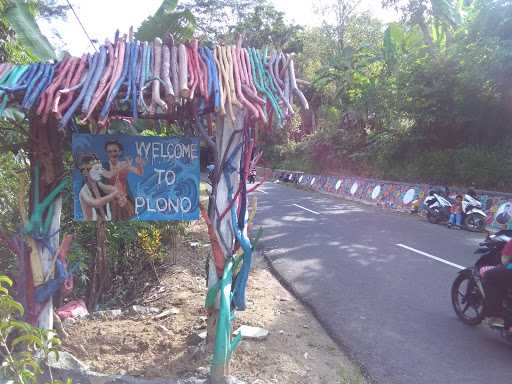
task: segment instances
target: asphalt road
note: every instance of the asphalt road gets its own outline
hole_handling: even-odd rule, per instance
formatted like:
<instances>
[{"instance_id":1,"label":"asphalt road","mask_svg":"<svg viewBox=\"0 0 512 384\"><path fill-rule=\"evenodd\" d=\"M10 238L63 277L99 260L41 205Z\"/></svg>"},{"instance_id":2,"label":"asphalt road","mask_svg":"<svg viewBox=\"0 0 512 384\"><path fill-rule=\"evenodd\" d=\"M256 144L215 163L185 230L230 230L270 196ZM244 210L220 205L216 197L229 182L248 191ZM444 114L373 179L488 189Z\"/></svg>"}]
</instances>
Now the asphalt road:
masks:
<instances>
[{"instance_id":1,"label":"asphalt road","mask_svg":"<svg viewBox=\"0 0 512 384\"><path fill-rule=\"evenodd\" d=\"M279 184L267 182L261 188L262 192L254 192L258 197L258 208L256 225L264 227L262 246L277 272L310 307L331 334L366 371L376 383L405 384L449 384L512 383L512 348L495 332L485 326L469 327L457 320L450 301L450 288L460 266L471 265L475 260L473 252L484 235L448 229L442 226L433 225L416 217L398 214L316 193L306 192Z\"/></svg>"}]
</instances>

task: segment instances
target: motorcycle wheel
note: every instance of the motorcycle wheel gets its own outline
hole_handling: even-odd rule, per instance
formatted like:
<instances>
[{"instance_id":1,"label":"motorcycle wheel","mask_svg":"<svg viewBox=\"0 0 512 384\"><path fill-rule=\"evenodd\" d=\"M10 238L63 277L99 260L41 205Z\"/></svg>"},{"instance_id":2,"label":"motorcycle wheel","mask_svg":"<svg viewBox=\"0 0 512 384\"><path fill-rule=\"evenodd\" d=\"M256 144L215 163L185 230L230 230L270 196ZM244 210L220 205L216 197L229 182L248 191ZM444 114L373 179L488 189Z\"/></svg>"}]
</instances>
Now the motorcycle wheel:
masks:
<instances>
[{"instance_id":1,"label":"motorcycle wheel","mask_svg":"<svg viewBox=\"0 0 512 384\"><path fill-rule=\"evenodd\" d=\"M485 218L478 214L469 214L471 215L467 215L464 219L464 227L468 230L474 232L481 232L484 230L485 226Z\"/></svg>"},{"instance_id":2,"label":"motorcycle wheel","mask_svg":"<svg viewBox=\"0 0 512 384\"><path fill-rule=\"evenodd\" d=\"M452 285L451 292L452 304L455 312L458 317L464 324L474 326L480 324L484 318L483 309L484 298L473 278L467 275L459 274Z\"/></svg>"}]
</instances>

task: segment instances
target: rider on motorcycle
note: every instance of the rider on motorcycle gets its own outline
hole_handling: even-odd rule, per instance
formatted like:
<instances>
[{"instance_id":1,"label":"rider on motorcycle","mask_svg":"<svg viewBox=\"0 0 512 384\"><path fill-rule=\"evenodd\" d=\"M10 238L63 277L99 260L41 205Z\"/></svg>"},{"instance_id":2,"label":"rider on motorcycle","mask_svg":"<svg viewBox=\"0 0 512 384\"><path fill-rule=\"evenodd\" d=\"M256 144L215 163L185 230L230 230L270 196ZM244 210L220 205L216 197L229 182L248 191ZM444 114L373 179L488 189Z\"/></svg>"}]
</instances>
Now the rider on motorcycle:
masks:
<instances>
[{"instance_id":1,"label":"rider on motorcycle","mask_svg":"<svg viewBox=\"0 0 512 384\"><path fill-rule=\"evenodd\" d=\"M503 301L509 289L512 289L512 241L509 241L505 246L502 252L501 260L501 264L485 272L482 281L485 293L484 312L489 318L489 323L500 328L506 326L510 331L512 324L512 319L508 319L506 324L503 318Z\"/></svg>"}]
</instances>

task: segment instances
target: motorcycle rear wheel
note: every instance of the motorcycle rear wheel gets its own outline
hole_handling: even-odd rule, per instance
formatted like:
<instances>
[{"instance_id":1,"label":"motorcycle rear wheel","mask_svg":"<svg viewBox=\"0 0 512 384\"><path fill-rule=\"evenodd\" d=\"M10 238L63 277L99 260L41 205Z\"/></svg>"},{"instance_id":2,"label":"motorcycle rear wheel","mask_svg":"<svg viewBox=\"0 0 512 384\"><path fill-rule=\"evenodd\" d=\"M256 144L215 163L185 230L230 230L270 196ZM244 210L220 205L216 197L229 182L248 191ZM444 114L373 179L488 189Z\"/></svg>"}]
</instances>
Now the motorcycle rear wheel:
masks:
<instances>
[{"instance_id":1,"label":"motorcycle rear wheel","mask_svg":"<svg viewBox=\"0 0 512 384\"><path fill-rule=\"evenodd\" d=\"M477 214L469 214L471 215L467 215L464 219L464 227L470 231L475 232L481 232L484 230L485 224L485 220L481 215Z\"/></svg>"},{"instance_id":2,"label":"motorcycle rear wheel","mask_svg":"<svg viewBox=\"0 0 512 384\"><path fill-rule=\"evenodd\" d=\"M484 318L483 308L484 298L472 276L463 274L459 274L452 285L451 292L452 304L455 312L459 319L465 324L475 326L481 323ZM469 313L467 312L471 309L473 310Z\"/></svg>"}]
</instances>

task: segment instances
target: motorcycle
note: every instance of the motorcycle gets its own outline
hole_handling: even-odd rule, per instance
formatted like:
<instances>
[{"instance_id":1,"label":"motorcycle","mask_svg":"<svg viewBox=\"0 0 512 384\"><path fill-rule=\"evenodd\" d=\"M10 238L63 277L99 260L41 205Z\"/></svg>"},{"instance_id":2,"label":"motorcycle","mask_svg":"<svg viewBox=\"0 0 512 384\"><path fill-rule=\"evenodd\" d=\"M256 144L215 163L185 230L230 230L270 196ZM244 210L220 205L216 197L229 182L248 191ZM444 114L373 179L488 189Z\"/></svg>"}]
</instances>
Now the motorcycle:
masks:
<instances>
[{"instance_id":1,"label":"motorcycle","mask_svg":"<svg viewBox=\"0 0 512 384\"><path fill-rule=\"evenodd\" d=\"M464 195L462 203L463 217L463 227L471 231L477 232L481 232L484 228L487 215L482 209L482 203L475 197L477 196L473 193L470 192Z\"/></svg>"},{"instance_id":2,"label":"motorcycle","mask_svg":"<svg viewBox=\"0 0 512 384\"><path fill-rule=\"evenodd\" d=\"M488 269L501 264L501 253L507 242L512 240L512 230L504 230L487 237L484 242L480 243L475 253L481 255L480 257L472 267L460 271L452 285L451 290L451 298L453 308L458 318L466 325L475 326L480 324L485 319L484 308L485 295L482 283L482 276ZM506 325L512 324L512 290L510 290L503 301L503 312ZM500 331L502 336L509 342L512 343L512 333L502 326L491 326L491 328Z\"/></svg>"},{"instance_id":3,"label":"motorcycle","mask_svg":"<svg viewBox=\"0 0 512 384\"><path fill-rule=\"evenodd\" d=\"M256 168L255 170L254 168L250 170L248 177L248 182L251 183L255 183L257 174Z\"/></svg>"},{"instance_id":4,"label":"motorcycle","mask_svg":"<svg viewBox=\"0 0 512 384\"><path fill-rule=\"evenodd\" d=\"M449 200L444 197L440 192L430 191L429 195L424 199L424 205L426 210L427 216L428 221L433 224L437 224L442 222L446 222L449 220L450 212L452 205Z\"/></svg>"},{"instance_id":5,"label":"motorcycle","mask_svg":"<svg viewBox=\"0 0 512 384\"><path fill-rule=\"evenodd\" d=\"M206 167L206 168L208 172L208 176L209 184L213 186L215 174L215 166L212 164L211 164Z\"/></svg>"},{"instance_id":6,"label":"motorcycle","mask_svg":"<svg viewBox=\"0 0 512 384\"><path fill-rule=\"evenodd\" d=\"M478 200L474 191L471 190L463 196L462 206L463 222L463 228L470 231L476 232L480 232L484 231L487 214L483 211L481 202ZM428 222L435 224L445 223L449 220L452 203L446 198L442 192L430 191L423 204L426 210Z\"/></svg>"}]
</instances>

